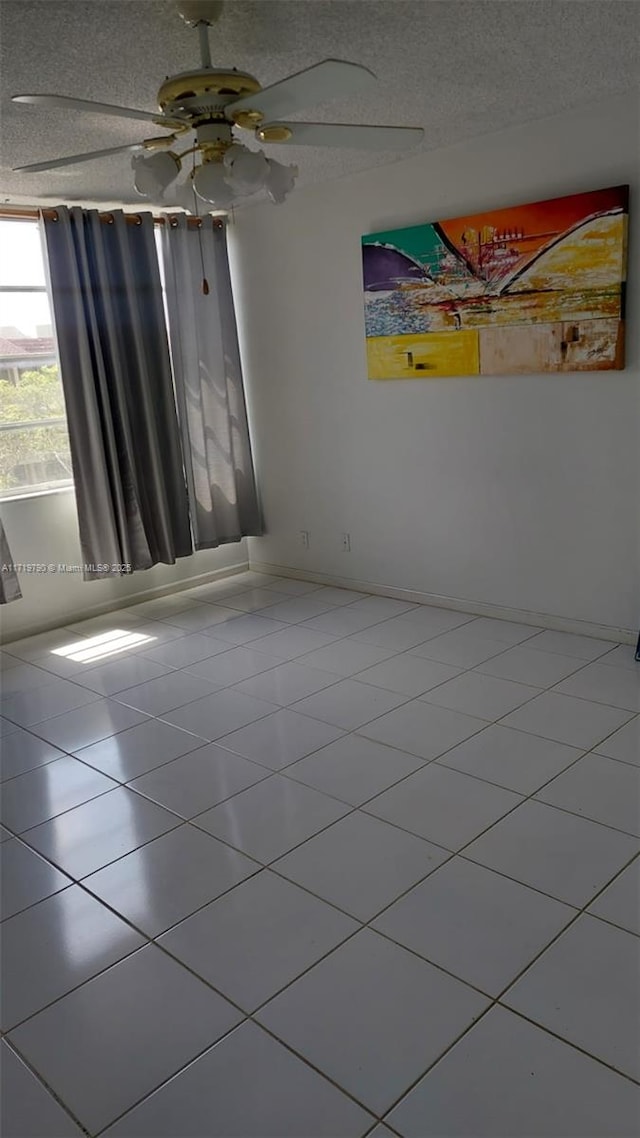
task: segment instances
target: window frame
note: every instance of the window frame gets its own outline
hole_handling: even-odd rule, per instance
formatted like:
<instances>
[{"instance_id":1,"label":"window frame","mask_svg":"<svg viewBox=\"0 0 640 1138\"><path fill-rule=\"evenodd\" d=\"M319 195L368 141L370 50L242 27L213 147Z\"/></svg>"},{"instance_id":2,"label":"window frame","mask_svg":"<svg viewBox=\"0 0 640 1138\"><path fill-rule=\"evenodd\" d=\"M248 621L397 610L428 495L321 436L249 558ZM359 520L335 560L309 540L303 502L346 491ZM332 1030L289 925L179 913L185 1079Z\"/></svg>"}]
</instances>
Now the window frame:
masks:
<instances>
[{"instance_id":1,"label":"window frame","mask_svg":"<svg viewBox=\"0 0 640 1138\"><path fill-rule=\"evenodd\" d=\"M70 491L74 489L74 480L72 475L67 479L43 481L29 486L19 486L0 489L0 503L36 497L57 492ZM9 422L0 421L0 433L46 427L63 426L68 429L67 416L63 415L46 419ZM55 342L55 331L53 323L53 315L49 290L46 285L26 285L0 284L0 296L5 293L44 294L48 300ZM28 222L40 228L39 220L28 217L18 219L14 217L3 217L0 212L0 226L3 220L12 221ZM59 370L59 361L56 351L50 355L42 358L41 365L57 364Z\"/></svg>"}]
</instances>

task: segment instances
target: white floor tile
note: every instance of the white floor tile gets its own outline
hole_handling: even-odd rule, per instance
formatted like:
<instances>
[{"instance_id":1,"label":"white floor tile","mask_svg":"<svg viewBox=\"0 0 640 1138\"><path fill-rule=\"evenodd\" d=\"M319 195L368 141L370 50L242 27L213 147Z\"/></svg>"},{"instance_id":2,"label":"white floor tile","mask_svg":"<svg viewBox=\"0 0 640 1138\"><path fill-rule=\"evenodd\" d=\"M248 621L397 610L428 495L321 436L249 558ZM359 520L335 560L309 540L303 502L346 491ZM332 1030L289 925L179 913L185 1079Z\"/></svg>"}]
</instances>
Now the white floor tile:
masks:
<instances>
[{"instance_id":1,"label":"white floor tile","mask_svg":"<svg viewBox=\"0 0 640 1138\"><path fill-rule=\"evenodd\" d=\"M3 843L0 871L2 888L0 893L1 915L3 920L13 916L70 885L72 880L21 842L17 840L6 839Z\"/></svg>"},{"instance_id":2,"label":"white floor tile","mask_svg":"<svg viewBox=\"0 0 640 1138\"><path fill-rule=\"evenodd\" d=\"M293 705L293 710L349 731L368 724L405 701L406 697L351 679L345 679L317 693L299 701Z\"/></svg>"},{"instance_id":3,"label":"white floor tile","mask_svg":"<svg viewBox=\"0 0 640 1138\"><path fill-rule=\"evenodd\" d=\"M32 660L36 657L41 656L61 648L81 643L85 638L64 628L57 629L6 643L5 648L9 654L22 660Z\"/></svg>"},{"instance_id":4,"label":"white floor tile","mask_svg":"<svg viewBox=\"0 0 640 1138\"><path fill-rule=\"evenodd\" d=\"M251 647L232 647L228 645L227 651L189 666L188 674L204 678L213 688L220 689L237 683L275 667L282 662L278 658L255 650Z\"/></svg>"},{"instance_id":5,"label":"white floor tile","mask_svg":"<svg viewBox=\"0 0 640 1138\"><path fill-rule=\"evenodd\" d=\"M196 825L264 864L271 862L347 813L349 807L312 789L275 774L199 816Z\"/></svg>"},{"instance_id":6,"label":"white floor tile","mask_svg":"<svg viewBox=\"0 0 640 1138\"><path fill-rule=\"evenodd\" d=\"M359 924L291 883L265 869L183 922L161 938L159 943L181 962L246 1011L252 1012L357 930Z\"/></svg>"},{"instance_id":7,"label":"white floor tile","mask_svg":"<svg viewBox=\"0 0 640 1138\"><path fill-rule=\"evenodd\" d=\"M231 1135L267 1138L299 1138L303 1135L315 1138L360 1138L368 1132L374 1119L328 1081L252 1023L246 1023L221 1041L105 1133L105 1138L174 1138L178 1134L183 1138L227 1138Z\"/></svg>"},{"instance_id":8,"label":"white floor tile","mask_svg":"<svg viewBox=\"0 0 640 1138\"><path fill-rule=\"evenodd\" d=\"M280 706L286 706L338 682L342 677L333 673L303 665L297 661L293 662L279 663L274 667L237 684L235 690L245 694L264 699Z\"/></svg>"},{"instance_id":9,"label":"white floor tile","mask_svg":"<svg viewBox=\"0 0 640 1138\"><path fill-rule=\"evenodd\" d=\"M36 1135L40 1138L58 1138L63 1135L67 1138L83 1138L84 1133L75 1123L70 1116L8 1045L4 1040L0 1045L0 1064L2 1072L3 1100L1 1108L1 1127L5 1136L14 1135L18 1138L31 1138Z\"/></svg>"},{"instance_id":10,"label":"white floor tile","mask_svg":"<svg viewBox=\"0 0 640 1138\"><path fill-rule=\"evenodd\" d=\"M497 640L469 634L465 625L429 639L422 644L410 650L413 654L461 668L471 668L506 651L505 643Z\"/></svg>"},{"instance_id":11,"label":"white floor tile","mask_svg":"<svg viewBox=\"0 0 640 1138\"><path fill-rule=\"evenodd\" d=\"M183 670L173 671L144 683L120 691L113 697L119 702L153 716L160 716L213 693L217 685L203 678Z\"/></svg>"},{"instance_id":12,"label":"white floor tile","mask_svg":"<svg viewBox=\"0 0 640 1138\"><path fill-rule=\"evenodd\" d=\"M525 731L574 746L589 749L604 739L630 718L630 713L580 699L551 692L545 692L502 719L502 725Z\"/></svg>"},{"instance_id":13,"label":"white floor tile","mask_svg":"<svg viewBox=\"0 0 640 1138\"><path fill-rule=\"evenodd\" d=\"M238 615L235 611L231 610L233 613L232 617L214 625L209 631L217 639L225 640L231 645L240 645L247 644L275 633L284 630L289 626L282 621L264 616L255 614Z\"/></svg>"},{"instance_id":14,"label":"white floor tile","mask_svg":"<svg viewBox=\"0 0 640 1138\"><path fill-rule=\"evenodd\" d=\"M394 654L394 650L375 645L362 643L354 639L348 638L333 643L306 654L298 658L297 663L314 667L347 677L381 662Z\"/></svg>"},{"instance_id":15,"label":"white floor tile","mask_svg":"<svg viewBox=\"0 0 640 1138\"><path fill-rule=\"evenodd\" d=\"M276 710L276 705L225 689L163 714L163 719L172 724L195 734L208 741L214 741L266 716Z\"/></svg>"},{"instance_id":16,"label":"white floor tile","mask_svg":"<svg viewBox=\"0 0 640 1138\"><path fill-rule=\"evenodd\" d=\"M208 744L159 767L129 783L131 788L186 819L190 819L241 791L269 776L269 771L263 767L214 744Z\"/></svg>"},{"instance_id":17,"label":"white floor tile","mask_svg":"<svg viewBox=\"0 0 640 1138\"><path fill-rule=\"evenodd\" d=\"M640 766L640 717L636 717L597 745L596 751L607 756Z\"/></svg>"},{"instance_id":18,"label":"white floor tile","mask_svg":"<svg viewBox=\"0 0 640 1138\"><path fill-rule=\"evenodd\" d=\"M318 632L328 634L335 638L348 636L379 623L386 618L374 611L357 609L354 604L337 609L333 609L307 621L303 627Z\"/></svg>"},{"instance_id":19,"label":"white floor tile","mask_svg":"<svg viewBox=\"0 0 640 1138\"><path fill-rule=\"evenodd\" d=\"M24 837L32 847L73 877L79 879L121 857L180 824L180 819L124 787L120 787L27 832Z\"/></svg>"},{"instance_id":20,"label":"white floor tile","mask_svg":"<svg viewBox=\"0 0 640 1138\"><path fill-rule=\"evenodd\" d=\"M505 1004L604 1061L622 1073L640 1080L640 1026L636 1001L630 996L639 989L640 943L636 936L586 915L581 917L540 957L502 999Z\"/></svg>"},{"instance_id":21,"label":"white floor tile","mask_svg":"<svg viewBox=\"0 0 640 1138\"><path fill-rule=\"evenodd\" d=\"M361 733L370 738L416 755L426 760L434 759L486 726L486 721L425 703L419 700L414 700L370 723L361 729Z\"/></svg>"},{"instance_id":22,"label":"white floor tile","mask_svg":"<svg viewBox=\"0 0 640 1138\"><path fill-rule=\"evenodd\" d=\"M558 685L555 690L560 693L598 702L633 712L640 712L640 666L635 673L629 669L609 667L599 663L590 664Z\"/></svg>"},{"instance_id":23,"label":"white floor tile","mask_svg":"<svg viewBox=\"0 0 640 1138\"><path fill-rule=\"evenodd\" d=\"M163 665L142 656L132 656L128 658L120 659L98 666L78 675L75 682L102 695L108 696L161 676L171 670Z\"/></svg>"},{"instance_id":24,"label":"white floor tile","mask_svg":"<svg viewBox=\"0 0 640 1138\"><path fill-rule=\"evenodd\" d=\"M519 804L522 800L519 795L436 764L430 764L368 803L364 810L450 850L458 850Z\"/></svg>"},{"instance_id":25,"label":"white floor tile","mask_svg":"<svg viewBox=\"0 0 640 1138\"><path fill-rule=\"evenodd\" d=\"M3 982L2 1031L7 1031L143 945L144 938L78 886L73 885L5 922L2 929L2 968Z\"/></svg>"},{"instance_id":26,"label":"white floor tile","mask_svg":"<svg viewBox=\"0 0 640 1138\"><path fill-rule=\"evenodd\" d=\"M636 658L636 649L635 644L622 644L617 646L599 658L599 663L611 666L622 667L631 671L637 673L638 669L638 661Z\"/></svg>"},{"instance_id":27,"label":"white floor tile","mask_svg":"<svg viewBox=\"0 0 640 1138\"><path fill-rule=\"evenodd\" d=\"M315 591L315 597L319 600L323 601L333 606L338 607L351 604L357 600L365 599L367 594L346 588L338 588L326 586L319 586Z\"/></svg>"},{"instance_id":28,"label":"white floor tile","mask_svg":"<svg viewBox=\"0 0 640 1138\"><path fill-rule=\"evenodd\" d=\"M524 643L486 661L477 666L477 672L542 688L550 687L584 666L584 662L576 658L530 648Z\"/></svg>"},{"instance_id":29,"label":"white floor tile","mask_svg":"<svg viewBox=\"0 0 640 1138\"><path fill-rule=\"evenodd\" d=\"M95 701L98 697L96 693L64 679L57 679L44 686L25 692L8 696L0 701L0 710L4 716L19 726L28 727Z\"/></svg>"},{"instance_id":30,"label":"white floor tile","mask_svg":"<svg viewBox=\"0 0 640 1138\"><path fill-rule=\"evenodd\" d=\"M547 630L541 632L530 640L527 647L577 658L586 661L594 660L608 652L615 647L614 643L602 640L561 632Z\"/></svg>"},{"instance_id":31,"label":"white floor tile","mask_svg":"<svg viewBox=\"0 0 640 1138\"><path fill-rule=\"evenodd\" d=\"M357 934L274 999L256 1015L257 1019L370 1109L381 1115L410 1086L426 1067L484 1010L488 1003L470 988L367 929Z\"/></svg>"},{"instance_id":32,"label":"white floor tile","mask_svg":"<svg viewBox=\"0 0 640 1138\"><path fill-rule=\"evenodd\" d=\"M3 786L0 804L0 816L4 824L15 833L20 833L102 794L115 788L116 784L109 778L74 758L64 756L56 760L11 780Z\"/></svg>"},{"instance_id":33,"label":"white floor tile","mask_svg":"<svg viewBox=\"0 0 640 1138\"><path fill-rule=\"evenodd\" d=\"M66 751L74 752L144 721L148 718L145 713L129 707L110 699L101 699L88 705L38 724L34 731L38 736Z\"/></svg>"},{"instance_id":34,"label":"white floor tile","mask_svg":"<svg viewBox=\"0 0 640 1138\"><path fill-rule=\"evenodd\" d=\"M152 945L142 949L68 995L13 1032L10 1039L45 1078L51 1088L92 1133L103 1128L237 1024L242 1016L226 1001ZM87 1023L100 1023L100 1031L87 1032Z\"/></svg>"},{"instance_id":35,"label":"white floor tile","mask_svg":"<svg viewBox=\"0 0 640 1138\"><path fill-rule=\"evenodd\" d=\"M216 641L214 637L195 633L190 635L186 635L168 643L150 647L144 650L144 658L164 665L173 669L187 668L200 661L214 656L218 653L228 651L229 647L228 643L224 641Z\"/></svg>"},{"instance_id":36,"label":"white floor tile","mask_svg":"<svg viewBox=\"0 0 640 1138\"><path fill-rule=\"evenodd\" d=\"M408 614L420 608L416 604L383 596L369 595L362 600L355 602L351 610L375 615L379 622L403 614Z\"/></svg>"},{"instance_id":37,"label":"white floor tile","mask_svg":"<svg viewBox=\"0 0 640 1138\"><path fill-rule=\"evenodd\" d=\"M360 642L373 644L399 651L403 651L422 643L429 637L429 633L422 625L414 624L409 613L407 617L400 616L392 618L358 632L354 633L354 638Z\"/></svg>"},{"instance_id":38,"label":"white floor tile","mask_svg":"<svg viewBox=\"0 0 640 1138\"><path fill-rule=\"evenodd\" d=\"M492 1138L599 1138L627 1138L636 1131L640 1108L638 1088L606 1067L501 1007L495 1007L431 1070L388 1116L388 1123L406 1138Z\"/></svg>"},{"instance_id":39,"label":"white floor tile","mask_svg":"<svg viewBox=\"0 0 640 1138\"><path fill-rule=\"evenodd\" d=\"M533 637L542 630L537 627L494 618L481 617L472 620L465 628L472 635L499 641L507 645L519 644Z\"/></svg>"},{"instance_id":40,"label":"white floor tile","mask_svg":"<svg viewBox=\"0 0 640 1138\"><path fill-rule=\"evenodd\" d=\"M273 868L279 873L363 922L368 921L406 890L437 868L448 856L446 851L380 820L359 812L354 812L275 862Z\"/></svg>"},{"instance_id":41,"label":"white floor tile","mask_svg":"<svg viewBox=\"0 0 640 1138\"><path fill-rule=\"evenodd\" d=\"M237 617L237 611L220 605L197 603L179 612L173 612L169 615L162 616L158 618L169 624L189 632L197 632L214 626L219 623Z\"/></svg>"},{"instance_id":42,"label":"white floor tile","mask_svg":"<svg viewBox=\"0 0 640 1138\"><path fill-rule=\"evenodd\" d=\"M16 695L36 689L52 682L51 674L44 669L27 662L14 659L14 667L4 669L0 674L0 696L2 700L12 695Z\"/></svg>"},{"instance_id":43,"label":"white floor tile","mask_svg":"<svg viewBox=\"0 0 640 1138\"><path fill-rule=\"evenodd\" d=\"M161 721L150 719L136 726L76 752L77 758L119 782L127 782L203 745L201 738Z\"/></svg>"},{"instance_id":44,"label":"white floor tile","mask_svg":"<svg viewBox=\"0 0 640 1138\"><path fill-rule=\"evenodd\" d=\"M429 691L422 697L428 702L470 715L489 720L497 719L525 703L540 692L537 688L471 671L448 681Z\"/></svg>"},{"instance_id":45,"label":"white floor tile","mask_svg":"<svg viewBox=\"0 0 640 1138\"><path fill-rule=\"evenodd\" d=\"M225 595L225 606L243 612L249 612L259 611L279 602L280 598L267 588L250 588L245 590Z\"/></svg>"},{"instance_id":46,"label":"white floor tile","mask_svg":"<svg viewBox=\"0 0 640 1138\"><path fill-rule=\"evenodd\" d=\"M379 916L372 926L397 942L492 996L497 996L550 942L576 915L576 910L498 874L460 858L453 858Z\"/></svg>"},{"instance_id":47,"label":"white floor tile","mask_svg":"<svg viewBox=\"0 0 640 1138\"><path fill-rule=\"evenodd\" d=\"M581 756L581 750L520 731L494 724L445 753L437 762L443 765L474 776L524 795L532 794Z\"/></svg>"},{"instance_id":48,"label":"white floor tile","mask_svg":"<svg viewBox=\"0 0 640 1138\"><path fill-rule=\"evenodd\" d=\"M322 633L307 627L291 626L280 631L271 633L252 642L252 646L255 650L283 660L294 659L331 643L335 640L335 636Z\"/></svg>"},{"instance_id":49,"label":"white floor tile","mask_svg":"<svg viewBox=\"0 0 640 1138\"><path fill-rule=\"evenodd\" d=\"M481 863L577 907L585 906L640 849L640 843L630 836L535 801L528 801L465 849L465 857Z\"/></svg>"},{"instance_id":50,"label":"white floor tile","mask_svg":"<svg viewBox=\"0 0 640 1138\"><path fill-rule=\"evenodd\" d=\"M294 624L311 619L333 609L329 602L322 599L316 599L315 594L308 596L284 599L264 610L263 615L272 619Z\"/></svg>"},{"instance_id":51,"label":"white floor tile","mask_svg":"<svg viewBox=\"0 0 640 1138\"><path fill-rule=\"evenodd\" d=\"M407 652L392 657L361 672L358 676L360 681L413 697L418 696L459 674L460 669L416 656Z\"/></svg>"},{"instance_id":52,"label":"white floor tile","mask_svg":"<svg viewBox=\"0 0 640 1138\"><path fill-rule=\"evenodd\" d=\"M259 870L260 866L242 854L193 826L180 826L85 878L82 884L106 904L150 937L156 937Z\"/></svg>"},{"instance_id":53,"label":"white floor tile","mask_svg":"<svg viewBox=\"0 0 640 1138\"><path fill-rule=\"evenodd\" d=\"M301 596L314 593L322 589L315 582L311 582L290 578L277 577L270 580L265 586L266 589L277 594L283 594L291 596Z\"/></svg>"},{"instance_id":54,"label":"white floor tile","mask_svg":"<svg viewBox=\"0 0 640 1138\"><path fill-rule=\"evenodd\" d=\"M600 895L589 908L589 913L608 921L628 931L640 936L640 858L636 858L634 862L619 875Z\"/></svg>"},{"instance_id":55,"label":"white floor tile","mask_svg":"<svg viewBox=\"0 0 640 1138\"><path fill-rule=\"evenodd\" d=\"M18 776L62 757L62 751L22 728L16 728L14 732L3 739L2 746L0 750L0 781Z\"/></svg>"},{"instance_id":56,"label":"white floor tile","mask_svg":"<svg viewBox=\"0 0 640 1138\"><path fill-rule=\"evenodd\" d=\"M304 756L313 752L342 736L343 732L334 726L287 709L282 709L219 739L219 745L274 770L280 770Z\"/></svg>"},{"instance_id":57,"label":"white floor tile","mask_svg":"<svg viewBox=\"0 0 640 1138\"><path fill-rule=\"evenodd\" d=\"M561 774L535 796L540 800L579 815L640 837L640 770L628 764L594 754L587 754L568 770Z\"/></svg>"},{"instance_id":58,"label":"white floor tile","mask_svg":"<svg viewBox=\"0 0 640 1138\"><path fill-rule=\"evenodd\" d=\"M355 806L359 805L381 792L422 766L422 761L416 757L351 733L289 766L285 772L287 776Z\"/></svg>"}]
</instances>

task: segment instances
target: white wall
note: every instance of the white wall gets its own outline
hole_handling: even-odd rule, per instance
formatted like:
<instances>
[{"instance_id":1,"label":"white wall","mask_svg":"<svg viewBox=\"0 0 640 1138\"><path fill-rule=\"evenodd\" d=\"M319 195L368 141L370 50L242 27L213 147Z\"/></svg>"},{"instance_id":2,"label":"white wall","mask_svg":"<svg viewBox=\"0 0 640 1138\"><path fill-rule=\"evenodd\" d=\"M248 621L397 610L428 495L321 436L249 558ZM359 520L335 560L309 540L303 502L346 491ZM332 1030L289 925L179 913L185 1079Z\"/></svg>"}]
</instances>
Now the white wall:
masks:
<instances>
[{"instance_id":1,"label":"white wall","mask_svg":"<svg viewBox=\"0 0 640 1138\"><path fill-rule=\"evenodd\" d=\"M104 611L147 599L143 594L160 595L160 591L184 586L189 580L194 586L216 572L247 565L247 543L243 540L214 550L200 552L171 566L160 565L128 577L85 582L81 573L38 572L18 574L23 595L21 600L2 607L0 618L2 640L7 641ZM82 565L83 559L80 548L74 493L70 490L57 493L1 502L2 515L14 562L26 564Z\"/></svg>"},{"instance_id":2,"label":"white wall","mask_svg":"<svg viewBox=\"0 0 640 1138\"><path fill-rule=\"evenodd\" d=\"M250 560L464 600L623 629L636 629L640 616L640 566L639 543L640 309L638 303L638 246L639 130L637 97L618 98L418 156L351 178L299 190L282 206L262 205L239 212L229 235L259 479L269 536L250 540ZM364 233L629 182L632 187L626 371L620 372L369 382L366 377L360 239ZM341 531L351 532L352 553L341 552ZM303 528L312 534L308 553L298 543Z\"/></svg>"}]
</instances>

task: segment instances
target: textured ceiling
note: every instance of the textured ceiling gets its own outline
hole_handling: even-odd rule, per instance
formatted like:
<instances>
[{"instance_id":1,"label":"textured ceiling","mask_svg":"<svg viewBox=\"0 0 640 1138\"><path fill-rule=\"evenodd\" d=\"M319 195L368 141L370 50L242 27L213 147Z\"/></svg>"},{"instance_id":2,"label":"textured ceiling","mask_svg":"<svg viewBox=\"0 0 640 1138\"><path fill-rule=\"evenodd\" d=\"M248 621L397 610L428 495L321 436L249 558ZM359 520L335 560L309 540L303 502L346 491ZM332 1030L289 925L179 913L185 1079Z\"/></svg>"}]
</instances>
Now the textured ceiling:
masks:
<instances>
[{"instance_id":1,"label":"textured ceiling","mask_svg":"<svg viewBox=\"0 0 640 1138\"><path fill-rule=\"evenodd\" d=\"M254 74L264 86L326 58L348 59L370 67L380 80L369 94L313 108L298 117L310 120L421 125L425 130L424 149L431 149L636 88L640 77L640 3L636 0L258 0L227 0L220 22L211 31L213 66L233 66ZM0 202L141 202L131 190L131 172L126 154L57 172L13 175L11 166L140 140L148 131L143 123L12 104L9 96L19 92L57 93L156 110L155 93L164 76L198 66L198 37L178 16L173 0L0 0L0 125ZM318 182L398 160L398 154L271 146L269 156L300 165L299 184Z\"/></svg>"}]
</instances>

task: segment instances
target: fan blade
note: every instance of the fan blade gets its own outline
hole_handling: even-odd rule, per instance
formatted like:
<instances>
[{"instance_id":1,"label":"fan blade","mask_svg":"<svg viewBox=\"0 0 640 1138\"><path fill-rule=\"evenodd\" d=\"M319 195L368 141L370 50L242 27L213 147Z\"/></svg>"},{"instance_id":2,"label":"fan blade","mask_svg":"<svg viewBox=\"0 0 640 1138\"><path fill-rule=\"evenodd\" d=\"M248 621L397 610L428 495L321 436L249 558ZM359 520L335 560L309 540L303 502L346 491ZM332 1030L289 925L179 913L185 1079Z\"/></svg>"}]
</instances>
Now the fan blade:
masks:
<instances>
[{"instance_id":1,"label":"fan blade","mask_svg":"<svg viewBox=\"0 0 640 1138\"><path fill-rule=\"evenodd\" d=\"M22 103L52 107L60 107L64 109L108 115L116 117L150 121L157 123L162 121L164 117L160 112L156 113L59 95L36 94L13 95L12 101Z\"/></svg>"},{"instance_id":2,"label":"fan blade","mask_svg":"<svg viewBox=\"0 0 640 1138\"><path fill-rule=\"evenodd\" d=\"M267 123L255 130L257 139L262 142L282 143L286 145L303 145L354 148L373 150L397 150L409 148L418 144L424 136L423 128L320 123L288 122L290 123ZM286 131L291 132L288 138L281 137Z\"/></svg>"},{"instance_id":3,"label":"fan blade","mask_svg":"<svg viewBox=\"0 0 640 1138\"><path fill-rule=\"evenodd\" d=\"M14 168L13 172L30 172L45 171L81 163L115 154L135 151L144 149L142 142L84 153Z\"/></svg>"},{"instance_id":4,"label":"fan blade","mask_svg":"<svg viewBox=\"0 0 640 1138\"><path fill-rule=\"evenodd\" d=\"M224 112L231 121L239 111L257 110L270 119L290 114L306 107L321 104L331 99L351 96L376 81L376 77L371 71L361 65L333 60L326 60L258 92L227 105Z\"/></svg>"}]
</instances>

